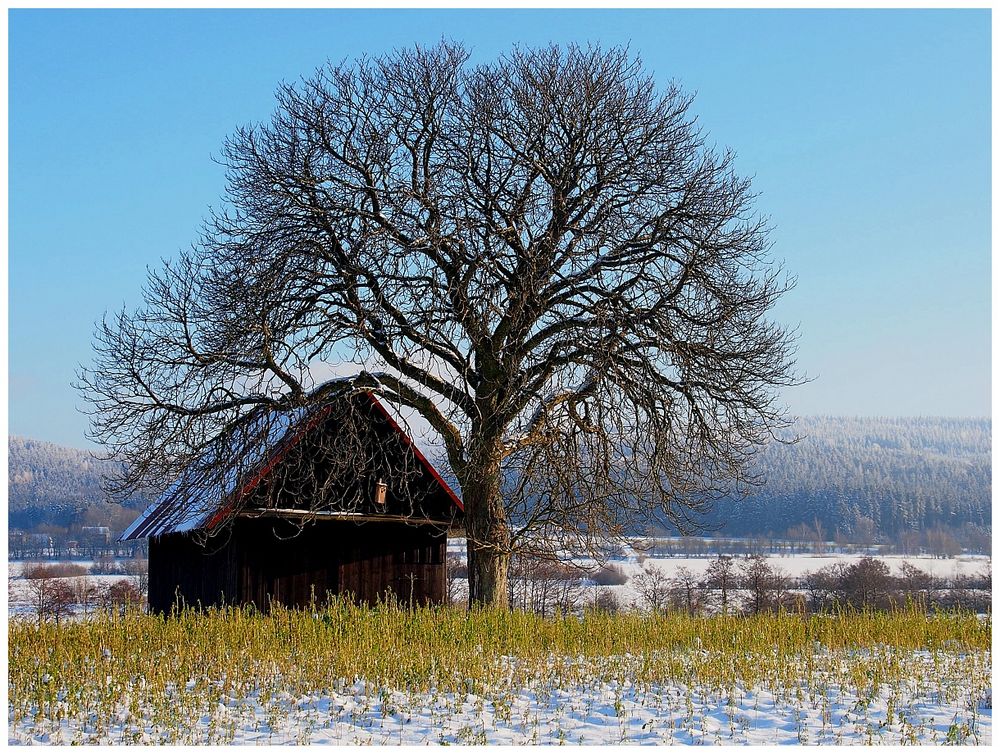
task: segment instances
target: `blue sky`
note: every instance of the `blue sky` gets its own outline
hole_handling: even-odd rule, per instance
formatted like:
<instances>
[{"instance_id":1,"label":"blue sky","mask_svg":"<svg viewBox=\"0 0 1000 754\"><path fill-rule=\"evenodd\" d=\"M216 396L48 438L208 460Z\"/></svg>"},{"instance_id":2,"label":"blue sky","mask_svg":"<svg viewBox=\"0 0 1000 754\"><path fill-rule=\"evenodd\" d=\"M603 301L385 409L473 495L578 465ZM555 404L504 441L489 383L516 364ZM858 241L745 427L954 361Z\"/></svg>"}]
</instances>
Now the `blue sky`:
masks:
<instances>
[{"instance_id":1,"label":"blue sky","mask_svg":"<svg viewBox=\"0 0 1000 754\"><path fill-rule=\"evenodd\" d=\"M12 10L9 27L9 426L14 433L86 448L81 402L70 386L77 365L89 362L92 325L104 312L139 303L146 270L192 242L209 205L220 204L224 172L212 159L234 127L269 117L275 84L309 74L322 63L448 37L471 45L476 59L490 59L514 45L578 42L628 44L662 83L674 78L696 95L694 109L713 142L736 149L738 170L754 177L759 209L772 219L774 253L798 279L798 287L780 304L776 317L800 329L799 366L815 380L783 395L792 412L803 414L888 415L989 415L990 407L990 11L426 11L40 11Z\"/></svg>"}]
</instances>

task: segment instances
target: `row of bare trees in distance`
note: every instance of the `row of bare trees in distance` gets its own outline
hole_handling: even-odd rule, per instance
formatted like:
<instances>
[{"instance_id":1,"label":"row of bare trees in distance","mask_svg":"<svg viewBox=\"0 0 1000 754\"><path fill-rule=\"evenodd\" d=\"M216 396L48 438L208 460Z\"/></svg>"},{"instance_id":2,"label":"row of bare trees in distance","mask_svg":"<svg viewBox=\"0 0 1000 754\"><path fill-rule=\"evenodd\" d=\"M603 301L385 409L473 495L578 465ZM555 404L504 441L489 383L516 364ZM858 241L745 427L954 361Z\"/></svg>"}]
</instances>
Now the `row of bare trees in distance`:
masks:
<instances>
[{"instance_id":1,"label":"row of bare trees in distance","mask_svg":"<svg viewBox=\"0 0 1000 754\"><path fill-rule=\"evenodd\" d=\"M959 609L987 612L991 604L991 573L988 565L980 573L943 578L905 562L895 575L885 561L869 556L853 562L840 562L794 577L788 575L760 554L739 558L719 554L702 574L683 566L668 571L649 562L641 573L629 577L618 565L607 565L589 574L570 564L521 557L512 560L508 586L510 608L546 615L578 613L588 608L609 611L683 612L692 615L727 614L757 614L782 610L801 612L831 612L843 610L890 610L914 606L922 610ZM457 558L449 562L449 601L461 602L460 588L465 566ZM614 588L631 584L631 598Z\"/></svg>"}]
</instances>

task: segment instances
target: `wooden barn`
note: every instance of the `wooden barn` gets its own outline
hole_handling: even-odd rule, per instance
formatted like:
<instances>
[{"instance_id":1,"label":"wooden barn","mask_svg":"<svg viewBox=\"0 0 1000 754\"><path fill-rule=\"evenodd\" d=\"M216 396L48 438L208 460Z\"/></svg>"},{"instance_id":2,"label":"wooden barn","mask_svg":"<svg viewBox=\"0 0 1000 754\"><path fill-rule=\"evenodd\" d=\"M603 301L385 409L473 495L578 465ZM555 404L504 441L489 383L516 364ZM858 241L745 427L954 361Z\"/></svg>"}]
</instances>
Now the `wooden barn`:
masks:
<instances>
[{"instance_id":1,"label":"wooden barn","mask_svg":"<svg viewBox=\"0 0 1000 754\"><path fill-rule=\"evenodd\" d=\"M463 503L372 392L345 390L317 408L261 414L239 437L226 437L194 464L122 534L122 540L149 539L149 610L164 613L180 602L189 605L253 604L265 611L272 602L303 607L332 593L370 604L391 594L403 604L431 604L445 601L446 534L462 524Z\"/></svg>"}]
</instances>

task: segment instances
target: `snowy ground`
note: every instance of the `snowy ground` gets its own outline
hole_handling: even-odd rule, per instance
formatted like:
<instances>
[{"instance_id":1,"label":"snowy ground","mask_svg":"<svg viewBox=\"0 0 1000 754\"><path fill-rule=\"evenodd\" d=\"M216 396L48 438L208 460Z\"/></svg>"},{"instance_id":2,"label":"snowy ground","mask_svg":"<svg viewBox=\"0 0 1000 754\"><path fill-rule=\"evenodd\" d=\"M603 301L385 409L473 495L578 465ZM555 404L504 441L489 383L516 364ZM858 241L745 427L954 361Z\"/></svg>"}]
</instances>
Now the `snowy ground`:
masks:
<instances>
[{"instance_id":1,"label":"snowy ground","mask_svg":"<svg viewBox=\"0 0 1000 754\"><path fill-rule=\"evenodd\" d=\"M942 558L929 555L878 555L872 556L888 564L895 574L901 565L907 562L935 576L948 577L959 575L971 575L989 567L992 558L988 555L966 554L953 558ZM626 547L621 555L609 559L608 564L619 566L628 572L639 573L645 566L653 565L669 572L685 566L695 573L702 573L718 555L714 551L703 555L649 556L642 551ZM793 578L839 562L849 565L858 561L867 555L854 553L828 552L824 553L780 554L765 554L768 563ZM460 537L448 541L448 554L465 559L466 553L466 541ZM592 565L593 561L579 558L578 563ZM732 556L737 563L741 556Z\"/></svg>"},{"instance_id":2,"label":"snowy ground","mask_svg":"<svg viewBox=\"0 0 1000 754\"><path fill-rule=\"evenodd\" d=\"M296 697L283 692L265 697L256 691L240 698L195 691L196 681L173 693L181 722L166 724L129 700L128 692L107 720L95 714L67 714L66 704L57 700L43 715L34 707L21 719L10 721L9 744L127 743L344 744L800 744L852 744L958 743L990 745L992 740L988 653L975 654L880 651L862 661L894 662L903 670L895 681L859 686L849 681L845 669L859 659L858 653L817 651L801 660L801 680L790 686L772 681L753 687L714 688L691 679L639 687L630 682L644 658L632 656L591 659L552 658L551 671L533 674L527 683L512 685L517 660L503 659L492 688L473 693L403 692L339 678L331 688ZM698 663L706 658L691 655L692 678Z\"/></svg>"},{"instance_id":3,"label":"snowy ground","mask_svg":"<svg viewBox=\"0 0 1000 754\"><path fill-rule=\"evenodd\" d=\"M929 555L879 555L873 556L887 564L895 574L904 563L909 563L935 576L951 578L960 575L974 575L991 565L990 555L966 554L953 558L942 558ZM622 567L625 572L631 574L641 572L643 568L652 565L670 573L681 567L686 567L696 574L703 573L717 556L714 552L703 555L652 556L626 546L621 556L609 558L608 564ZM854 553L828 552L824 553L780 554L766 554L767 563L791 577L797 577L839 562L849 565L858 561L867 555ZM448 554L464 560L466 554L466 541L460 537L448 541ZM593 561L578 559L580 565L594 565ZM736 562L740 561L740 556L733 556Z\"/></svg>"}]
</instances>

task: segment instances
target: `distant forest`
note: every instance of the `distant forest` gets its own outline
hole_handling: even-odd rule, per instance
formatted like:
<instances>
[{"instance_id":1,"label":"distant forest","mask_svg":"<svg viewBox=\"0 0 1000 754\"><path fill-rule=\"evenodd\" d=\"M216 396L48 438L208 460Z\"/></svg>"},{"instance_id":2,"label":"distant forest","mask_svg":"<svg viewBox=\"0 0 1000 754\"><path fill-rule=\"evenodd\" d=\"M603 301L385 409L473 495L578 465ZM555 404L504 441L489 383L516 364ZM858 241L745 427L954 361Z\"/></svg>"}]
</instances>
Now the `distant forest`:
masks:
<instances>
[{"instance_id":1,"label":"distant forest","mask_svg":"<svg viewBox=\"0 0 1000 754\"><path fill-rule=\"evenodd\" d=\"M145 501L137 500L126 506L112 505L105 501L101 486L102 476L113 471L113 467L85 451L56 444L10 435L8 475L9 486L8 519L9 528L58 534L69 528L84 526L109 526L119 534L145 505Z\"/></svg>"},{"instance_id":2,"label":"distant forest","mask_svg":"<svg viewBox=\"0 0 1000 754\"><path fill-rule=\"evenodd\" d=\"M950 535L972 549L988 549L991 526L991 421L987 419L809 417L798 420L789 436L802 438L794 444L771 443L762 453L756 466L767 482L744 501L720 505L715 522L724 533L736 536L785 534L793 538L841 540L863 543L918 541L929 536Z\"/></svg>"},{"instance_id":3,"label":"distant forest","mask_svg":"<svg viewBox=\"0 0 1000 754\"><path fill-rule=\"evenodd\" d=\"M988 550L991 527L991 496L990 419L913 419L809 417L796 422L793 433L803 439L793 444L772 443L758 458L758 468L767 483L744 501L727 501L719 506L711 522L720 535L732 536L764 536L811 540L902 544L940 549L940 538L950 538L952 545L981 551ZM110 468L85 452L15 436L9 437L9 528L71 537L82 526L107 525L116 537L146 503L139 499L121 507L104 502L99 477Z\"/></svg>"}]
</instances>

